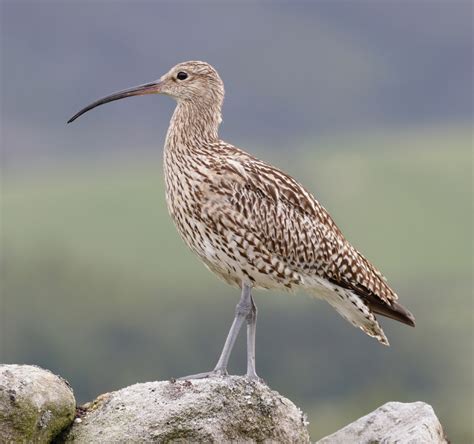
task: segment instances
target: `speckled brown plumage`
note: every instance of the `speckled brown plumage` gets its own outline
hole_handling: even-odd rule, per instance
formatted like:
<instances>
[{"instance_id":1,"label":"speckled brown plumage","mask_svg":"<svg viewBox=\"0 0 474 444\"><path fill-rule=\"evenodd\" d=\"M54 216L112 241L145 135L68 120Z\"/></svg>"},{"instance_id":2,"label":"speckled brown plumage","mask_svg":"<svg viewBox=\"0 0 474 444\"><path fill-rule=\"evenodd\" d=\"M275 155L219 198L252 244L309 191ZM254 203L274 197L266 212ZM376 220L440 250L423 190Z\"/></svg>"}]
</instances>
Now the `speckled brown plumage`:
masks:
<instances>
[{"instance_id":1,"label":"speckled brown plumage","mask_svg":"<svg viewBox=\"0 0 474 444\"><path fill-rule=\"evenodd\" d=\"M207 103L201 103L199 97L179 101L169 128L165 146L164 163L168 209L184 241L210 269L228 282L240 287L243 281L255 288L305 289L327 300L345 318L384 344L388 342L372 311L412 324L413 317L396 302L397 296L387 283L381 273L346 240L328 213L308 191L284 172L219 139L217 130L221 119L221 106L224 94L223 86L216 71L204 62L188 62L173 68L167 76L172 78L178 71L185 71L212 80L213 91Z\"/></svg>"},{"instance_id":2,"label":"speckled brown plumage","mask_svg":"<svg viewBox=\"0 0 474 444\"><path fill-rule=\"evenodd\" d=\"M160 93L173 97L178 102L167 133L164 155L164 167L166 187L166 199L169 211L183 240L208 268L229 283L242 289L242 296L232 328L220 359L214 371L202 375L225 373L230 352L244 316L248 323L248 376L255 378L254 348L256 311L250 292L252 288L275 289L302 289L326 300L347 320L384 344L389 343L375 316L380 314L414 326L414 317L397 302L397 296L380 272L347 241L327 212L311 194L295 180L280 170L219 139L218 130L221 120L221 110L224 94L223 84L216 70L207 63L194 61L178 64L158 81L125 90L100 99L77 113L70 121L98 105L129 96Z\"/></svg>"}]
</instances>

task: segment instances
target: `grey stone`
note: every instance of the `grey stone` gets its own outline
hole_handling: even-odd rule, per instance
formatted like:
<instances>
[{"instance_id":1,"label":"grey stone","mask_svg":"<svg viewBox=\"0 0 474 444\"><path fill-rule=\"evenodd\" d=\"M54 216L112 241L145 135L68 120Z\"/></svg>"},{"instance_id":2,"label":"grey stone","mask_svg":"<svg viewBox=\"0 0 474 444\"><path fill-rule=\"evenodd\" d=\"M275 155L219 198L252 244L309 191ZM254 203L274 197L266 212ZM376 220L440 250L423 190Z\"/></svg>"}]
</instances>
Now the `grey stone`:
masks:
<instances>
[{"instance_id":1,"label":"grey stone","mask_svg":"<svg viewBox=\"0 0 474 444\"><path fill-rule=\"evenodd\" d=\"M183 381L165 381L136 384L114 392L102 395L92 402L82 407L83 412L63 438L66 442L85 443L114 442L264 442L309 443L306 419L302 412L290 401L260 382L250 382L245 377L230 377Z\"/></svg>"},{"instance_id":2,"label":"grey stone","mask_svg":"<svg viewBox=\"0 0 474 444\"><path fill-rule=\"evenodd\" d=\"M406 444L444 444L448 443L442 427L431 406L423 402L406 403L388 402L374 411L350 424L338 431L320 440L317 444L345 444L349 443L366 444L391 444L395 443Z\"/></svg>"},{"instance_id":3,"label":"grey stone","mask_svg":"<svg viewBox=\"0 0 474 444\"><path fill-rule=\"evenodd\" d=\"M184 381L165 381L136 384L118 391L105 394L78 409L76 418L75 400L70 386L64 379L38 367L25 365L0 365L0 442L72 442L78 443L131 442L257 442L309 443L306 418L294 404L260 382L251 382L242 377L231 377ZM442 427L431 406L423 402L407 403L390 402L318 442L320 444L393 444L444 444L448 443Z\"/></svg>"},{"instance_id":4,"label":"grey stone","mask_svg":"<svg viewBox=\"0 0 474 444\"><path fill-rule=\"evenodd\" d=\"M50 372L35 366L25 365L0 365L0 442L49 442L60 432L73 421L75 413L75 401L72 390L66 381Z\"/></svg>"}]
</instances>

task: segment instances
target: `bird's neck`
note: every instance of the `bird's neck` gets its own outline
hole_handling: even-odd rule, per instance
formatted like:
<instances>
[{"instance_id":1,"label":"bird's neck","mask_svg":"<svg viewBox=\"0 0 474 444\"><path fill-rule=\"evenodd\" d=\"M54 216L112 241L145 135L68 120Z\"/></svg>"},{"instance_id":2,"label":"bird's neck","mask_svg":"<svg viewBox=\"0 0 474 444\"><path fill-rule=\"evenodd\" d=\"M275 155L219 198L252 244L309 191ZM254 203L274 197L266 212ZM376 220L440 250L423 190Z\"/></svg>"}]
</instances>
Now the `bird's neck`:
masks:
<instances>
[{"instance_id":1,"label":"bird's neck","mask_svg":"<svg viewBox=\"0 0 474 444\"><path fill-rule=\"evenodd\" d=\"M218 140L218 129L221 122L221 105L217 103L199 103L187 101L178 102L178 103L171 120L166 139L166 145L167 149L176 149L181 146L187 147L196 145L202 143L214 142Z\"/></svg>"}]
</instances>

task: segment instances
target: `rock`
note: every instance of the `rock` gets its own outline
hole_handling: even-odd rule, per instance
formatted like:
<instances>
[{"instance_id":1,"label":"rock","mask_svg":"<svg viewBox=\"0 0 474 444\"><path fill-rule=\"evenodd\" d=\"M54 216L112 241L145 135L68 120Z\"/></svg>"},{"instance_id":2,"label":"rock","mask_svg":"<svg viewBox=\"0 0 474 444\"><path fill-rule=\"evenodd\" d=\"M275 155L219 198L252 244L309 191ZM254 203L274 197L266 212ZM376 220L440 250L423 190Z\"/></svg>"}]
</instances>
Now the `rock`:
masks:
<instances>
[{"instance_id":1,"label":"rock","mask_svg":"<svg viewBox=\"0 0 474 444\"><path fill-rule=\"evenodd\" d=\"M389 402L372 412L317 442L317 444L346 444L350 442L356 442L360 444L388 444L392 443L415 444L447 444L448 442L441 425L431 406L423 402L405 403Z\"/></svg>"},{"instance_id":2,"label":"rock","mask_svg":"<svg viewBox=\"0 0 474 444\"><path fill-rule=\"evenodd\" d=\"M310 442L305 416L293 403L259 382L251 382L241 376L183 381L165 381L136 384L118 391L102 395L92 402L76 409L72 390L64 379L38 367L25 365L0 365L0 442L73 442L78 443L131 442L277 442L306 443ZM336 432L320 440L318 444L388 444L396 442L406 444L448 444L442 427L431 406L423 402L407 403L390 402Z\"/></svg>"},{"instance_id":3,"label":"rock","mask_svg":"<svg viewBox=\"0 0 474 444\"><path fill-rule=\"evenodd\" d=\"M309 439L306 419L302 412L290 401L260 382L250 382L244 377L230 377L183 381L165 381L136 384L114 392L102 395L92 402L82 407L82 413L67 433L62 438L67 442L83 443L114 442L189 442L227 442L232 441L258 442L267 441L307 443Z\"/></svg>"},{"instance_id":4,"label":"rock","mask_svg":"<svg viewBox=\"0 0 474 444\"><path fill-rule=\"evenodd\" d=\"M72 390L66 381L50 372L35 366L25 365L0 365L0 442L49 442L60 432L73 421L75 414L75 401Z\"/></svg>"}]
</instances>

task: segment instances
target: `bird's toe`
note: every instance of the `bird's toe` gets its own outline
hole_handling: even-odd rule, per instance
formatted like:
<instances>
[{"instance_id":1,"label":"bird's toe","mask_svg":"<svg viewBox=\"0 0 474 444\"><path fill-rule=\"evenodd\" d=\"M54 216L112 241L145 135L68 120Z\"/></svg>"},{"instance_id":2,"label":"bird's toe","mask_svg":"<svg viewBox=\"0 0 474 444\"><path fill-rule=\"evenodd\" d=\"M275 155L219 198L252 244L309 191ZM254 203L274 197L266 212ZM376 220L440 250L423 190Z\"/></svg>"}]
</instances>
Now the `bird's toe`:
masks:
<instances>
[{"instance_id":1,"label":"bird's toe","mask_svg":"<svg viewBox=\"0 0 474 444\"><path fill-rule=\"evenodd\" d=\"M247 373L245 376L247 379L253 382L258 382L266 385L265 381L261 378L255 373L254 372L252 373Z\"/></svg>"},{"instance_id":2,"label":"bird's toe","mask_svg":"<svg viewBox=\"0 0 474 444\"><path fill-rule=\"evenodd\" d=\"M214 370L197 374L190 375L178 378L178 380L184 380L201 379L217 377L223 377L228 376L228 374L227 369L214 369Z\"/></svg>"}]
</instances>

